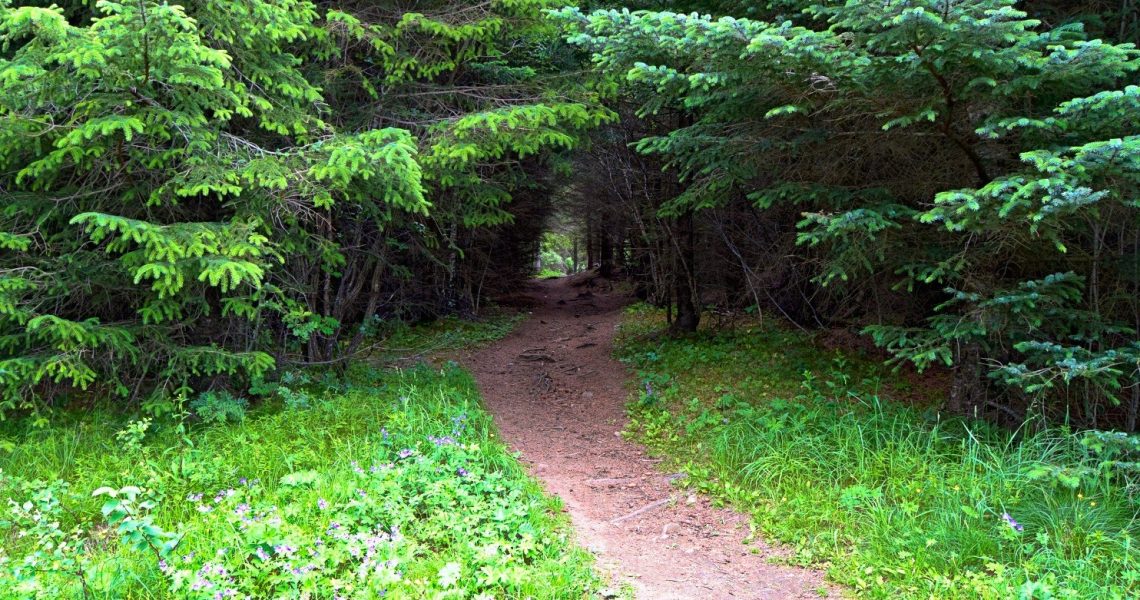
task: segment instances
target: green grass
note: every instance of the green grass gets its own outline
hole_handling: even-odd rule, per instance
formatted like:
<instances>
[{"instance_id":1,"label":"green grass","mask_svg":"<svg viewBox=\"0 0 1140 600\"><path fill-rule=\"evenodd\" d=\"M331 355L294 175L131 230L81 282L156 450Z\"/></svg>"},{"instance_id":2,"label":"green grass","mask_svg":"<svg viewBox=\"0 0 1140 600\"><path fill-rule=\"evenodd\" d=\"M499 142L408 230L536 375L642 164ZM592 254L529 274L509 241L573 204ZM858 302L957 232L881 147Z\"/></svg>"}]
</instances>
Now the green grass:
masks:
<instances>
[{"instance_id":1,"label":"green grass","mask_svg":"<svg viewBox=\"0 0 1140 600\"><path fill-rule=\"evenodd\" d=\"M643 334L662 326L657 313L640 308L629 313L619 343L619 355L638 371L640 392L631 406L630 434L689 473L686 484L751 513L760 532L792 546L794 563L826 565L830 577L865 598L1125 598L1140 595L1140 555L1135 547L1137 507L1124 473L1104 464L1095 451L1099 438L1054 429L1030 435L942 417L931 407L891 401L888 397L925 395L870 361L819 350L807 336L773 327L756 326L678 340L655 340ZM1019 532L1005 514L1024 528Z\"/></svg>"},{"instance_id":2,"label":"green grass","mask_svg":"<svg viewBox=\"0 0 1140 600\"><path fill-rule=\"evenodd\" d=\"M451 364L443 368L377 369L357 364L346 377L293 377L291 394L305 397L287 407L280 399L263 403L237 422L180 427L177 420L135 421L107 411L61 417L44 429L9 421L0 432L0 503L16 502L0 515L0 598L214 598L231 590L241 598L584 598L597 586L590 555L575 546L559 503L545 495L498 440L469 374ZM442 349L445 332L432 330L416 343ZM116 500L91 495L103 485L120 491ZM489 339L504 332L498 329L453 337Z\"/></svg>"},{"instance_id":3,"label":"green grass","mask_svg":"<svg viewBox=\"0 0 1140 600\"><path fill-rule=\"evenodd\" d=\"M370 349L368 361L380 364L415 364L440 352L445 355L451 351L477 348L505 337L526 315L507 310L499 311L491 309L477 321L450 316L438 318L433 321L412 325L402 322L383 322L373 333L378 339Z\"/></svg>"},{"instance_id":4,"label":"green grass","mask_svg":"<svg viewBox=\"0 0 1140 600\"><path fill-rule=\"evenodd\" d=\"M371 357L380 362L397 362L416 361L435 352L477 348L498 340L510 333L525 316L520 313L506 311L490 313L477 321L450 317L445 317L413 326L397 321L387 322L376 332L380 339L375 345Z\"/></svg>"}]
</instances>

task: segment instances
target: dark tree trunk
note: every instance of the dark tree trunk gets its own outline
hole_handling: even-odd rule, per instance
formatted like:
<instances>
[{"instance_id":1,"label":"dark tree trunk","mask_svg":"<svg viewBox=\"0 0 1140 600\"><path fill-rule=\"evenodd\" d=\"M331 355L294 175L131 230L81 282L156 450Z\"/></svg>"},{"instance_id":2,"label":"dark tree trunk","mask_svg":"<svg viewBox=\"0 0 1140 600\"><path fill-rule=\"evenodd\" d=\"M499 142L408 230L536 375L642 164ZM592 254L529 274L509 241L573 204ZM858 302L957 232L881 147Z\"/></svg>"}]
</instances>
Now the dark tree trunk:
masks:
<instances>
[{"instance_id":1,"label":"dark tree trunk","mask_svg":"<svg viewBox=\"0 0 1140 600\"><path fill-rule=\"evenodd\" d=\"M616 233L616 242L614 246L614 262L617 267L623 271L627 269L625 248L626 242L626 231L623 229L619 229Z\"/></svg>"},{"instance_id":2,"label":"dark tree trunk","mask_svg":"<svg viewBox=\"0 0 1140 600\"><path fill-rule=\"evenodd\" d=\"M588 215L586 221L585 246L586 244L586 271L595 265L594 241L594 225L592 217Z\"/></svg>"},{"instance_id":3,"label":"dark tree trunk","mask_svg":"<svg viewBox=\"0 0 1140 600\"><path fill-rule=\"evenodd\" d=\"M1126 416L1125 431L1130 432L1136 432L1137 426L1138 413L1140 413L1140 383L1132 386L1131 396L1127 404L1127 411Z\"/></svg>"},{"instance_id":4,"label":"dark tree trunk","mask_svg":"<svg viewBox=\"0 0 1140 600\"><path fill-rule=\"evenodd\" d=\"M953 374L953 380L947 407L950 412L974 418L978 417L980 409L985 403L985 389L981 379L980 348L978 342L965 342L957 349Z\"/></svg>"},{"instance_id":5,"label":"dark tree trunk","mask_svg":"<svg viewBox=\"0 0 1140 600\"><path fill-rule=\"evenodd\" d=\"M700 309L697 303L697 283L695 275L695 237L692 211L688 211L676 220L675 241L678 255L674 277L677 314L671 328L674 333L690 333L696 331L700 321Z\"/></svg>"},{"instance_id":6,"label":"dark tree trunk","mask_svg":"<svg viewBox=\"0 0 1140 600\"><path fill-rule=\"evenodd\" d=\"M572 252L570 269L568 271L569 274L576 274L579 270L579 239L576 234L573 238L572 247Z\"/></svg>"},{"instance_id":7,"label":"dark tree trunk","mask_svg":"<svg viewBox=\"0 0 1140 600\"><path fill-rule=\"evenodd\" d=\"M607 278L611 276L613 272L613 252L610 234L608 230L607 224L604 220L602 225L599 229L599 252L600 266L599 271L600 275Z\"/></svg>"}]
</instances>

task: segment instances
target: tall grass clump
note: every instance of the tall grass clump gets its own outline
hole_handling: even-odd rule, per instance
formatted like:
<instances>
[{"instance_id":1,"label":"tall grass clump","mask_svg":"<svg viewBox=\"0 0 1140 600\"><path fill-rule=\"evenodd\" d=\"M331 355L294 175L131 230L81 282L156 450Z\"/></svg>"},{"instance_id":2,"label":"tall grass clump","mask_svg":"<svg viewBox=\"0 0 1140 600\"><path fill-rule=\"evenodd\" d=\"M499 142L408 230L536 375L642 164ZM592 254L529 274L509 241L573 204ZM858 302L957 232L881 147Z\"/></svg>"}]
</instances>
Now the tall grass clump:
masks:
<instances>
[{"instance_id":1,"label":"tall grass clump","mask_svg":"<svg viewBox=\"0 0 1140 600\"><path fill-rule=\"evenodd\" d=\"M1134 466L1140 447L1133 438L1105 432L1075 432L1062 428L1023 428L1014 432L975 421L944 418L920 402L890 400L890 396L914 396L914 384L877 378L872 362L821 351L805 336L771 328L705 334L689 339L659 341L638 335L656 322L643 311L630 314L619 352L638 369L640 394L631 405L631 433L687 470L687 484L752 513L760 531L793 547L793 561L827 565L830 577L868 598L1128 598L1140 595L1140 555L1133 541L1137 532Z\"/></svg>"}]
</instances>

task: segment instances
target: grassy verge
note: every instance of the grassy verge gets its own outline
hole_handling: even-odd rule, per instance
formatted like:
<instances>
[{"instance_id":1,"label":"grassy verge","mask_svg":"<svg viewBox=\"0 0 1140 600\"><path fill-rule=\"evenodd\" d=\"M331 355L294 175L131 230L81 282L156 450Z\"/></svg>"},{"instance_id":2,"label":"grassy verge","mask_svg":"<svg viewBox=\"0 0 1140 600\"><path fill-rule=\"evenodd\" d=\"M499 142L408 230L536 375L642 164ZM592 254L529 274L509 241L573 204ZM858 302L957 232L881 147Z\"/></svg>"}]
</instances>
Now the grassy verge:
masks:
<instances>
[{"instance_id":1,"label":"grassy verge","mask_svg":"<svg viewBox=\"0 0 1140 600\"><path fill-rule=\"evenodd\" d=\"M477 348L505 337L526 316L520 313L505 311L494 312L478 321L447 317L413 326L400 322L387 322L376 332L382 339L372 353L372 357L383 363L394 361L399 362L416 361L433 353L464 349Z\"/></svg>"},{"instance_id":2,"label":"grassy verge","mask_svg":"<svg viewBox=\"0 0 1140 600\"><path fill-rule=\"evenodd\" d=\"M87 415L39 429L9 422L0 433L0 502L7 505L0 517L0 598L583 598L596 586L589 555L572 544L569 528L555 501L547 497L496 438L490 418L482 409L472 378L458 367L377 370L360 364L346 377L292 375L285 399L268 402L235 421L206 425L170 420L132 420L106 412ZM417 340L425 346L441 348L445 343ZM498 334L483 332L474 337L489 339Z\"/></svg>"},{"instance_id":3,"label":"grassy verge","mask_svg":"<svg viewBox=\"0 0 1140 600\"><path fill-rule=\"evenodd\" d=\"M977 423L941 419L935 411L888 400L906 384L883 386L892 378L872 362L821 351L804 335L767 326L700 335L688 340L654 340L642 334L662 327L657 313L639 307L628 314L619 343L619 355L638 372L640 394L631 405L630 434L689 473L688 484L751 513L763 534L791 545L796 561L827 565L830 577L868 598L1128 598L1140 595L1140 554L1135 545L1137 509L1127 463L1135 460L1136 440L1109 434L1074 434L1059 429L1032 434L1003 431Z\"/></svg>"}]
</instances>

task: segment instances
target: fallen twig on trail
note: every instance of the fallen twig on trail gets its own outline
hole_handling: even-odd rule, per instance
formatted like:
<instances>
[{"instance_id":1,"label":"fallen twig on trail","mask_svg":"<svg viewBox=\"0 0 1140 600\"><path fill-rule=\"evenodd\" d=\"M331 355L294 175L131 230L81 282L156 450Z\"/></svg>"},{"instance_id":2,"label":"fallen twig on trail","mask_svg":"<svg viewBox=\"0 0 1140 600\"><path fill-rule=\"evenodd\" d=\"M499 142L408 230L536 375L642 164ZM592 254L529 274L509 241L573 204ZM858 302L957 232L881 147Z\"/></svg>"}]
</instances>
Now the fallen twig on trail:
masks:
<instances>
[{"instance_id":1,"label":"fallen twig on trail","mask_svg":"<svg viewBox=\"0 0 1140 600\"><path fill-rule=\"evenodd\" d=\"M619 478L599 478L586 480L587 485L600 486L619 485L629 483L636 480L634 478L628 477L623 477Z\"/></svg>"},{"instance_id":2,"label":"fallen twig on trail","mask_svg":"<svg viewBox=\"0 0 1140 600\"><path fill-rule=\"evenodd\" d=\"M635 517L660 507L672 501L674 498L671 496L666 498L656 501L634 511L623 516L611 520L610 524L616 524Z\"/></svg>"}]
</instances>

